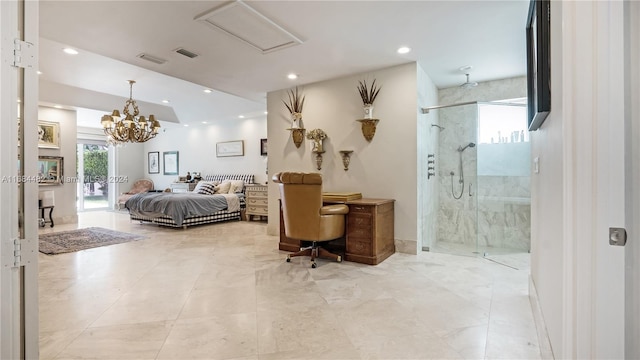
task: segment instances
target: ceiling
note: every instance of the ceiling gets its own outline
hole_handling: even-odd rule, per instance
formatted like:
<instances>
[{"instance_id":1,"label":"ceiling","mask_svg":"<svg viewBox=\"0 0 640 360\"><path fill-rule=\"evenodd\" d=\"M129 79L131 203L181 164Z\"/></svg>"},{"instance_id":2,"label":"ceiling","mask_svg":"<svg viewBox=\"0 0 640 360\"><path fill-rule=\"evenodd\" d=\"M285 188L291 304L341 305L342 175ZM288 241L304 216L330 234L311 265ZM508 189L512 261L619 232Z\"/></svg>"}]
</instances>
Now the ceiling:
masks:
<instances>
[{"instance_id":1,"label":"ceiling","mask_svg":"<svg viewBox=\"0 0 640 360\"><path fill-rule=\"evenodd\" d=\"M45 104L90 108L103 111L122 107L129 94L129 79L136 80L132 97L138 101L142 115L155 112L162 122L199 125L204 121L233 120L239 117L265 117L267 92L358 73L374 73L377 69L417 61L439 88L457 86L466 80L459 67L471 65L471 81L484 81L526 75L525 27L529 0L495 1L244 1L248 5L300 40L301 44L265 53L223 32L204 25L197 17L233 1L66 1L40 0L40 38L41 101ZM142 53L166 60L165 64L157 64L136 57ZM253 22L238 20L239 26L260 33ZM180 47L199 55L192 59L174 52ZM68 55L62 52L63 47L73 47L79 51L79 55ZM395 51L401 46L408 46L413 50L402 56ZM288 73L299 74L298 80L288 80ZM216 90L209 94L202 92L206 88ZM75 94L65 98L62 93Z\"/></svg>"}]
</instances>

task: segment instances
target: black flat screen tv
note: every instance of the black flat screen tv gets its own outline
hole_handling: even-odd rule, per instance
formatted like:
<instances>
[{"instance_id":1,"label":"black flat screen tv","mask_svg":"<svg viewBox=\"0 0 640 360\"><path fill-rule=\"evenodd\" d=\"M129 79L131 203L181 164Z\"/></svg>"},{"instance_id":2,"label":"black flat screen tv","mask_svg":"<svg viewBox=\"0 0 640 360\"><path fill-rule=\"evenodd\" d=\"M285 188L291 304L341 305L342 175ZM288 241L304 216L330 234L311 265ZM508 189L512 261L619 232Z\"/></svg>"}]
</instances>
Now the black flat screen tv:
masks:
<instances>
[{"instance_id":1,"label":"black flat screen tv","mask_svg":"<svg viewBox=\"0 0 640 360\"><path fill-rule=\"evenodd\" d=\"M542 124L550 112L551 106L550 71L550 0L531 0L528 15L526 31L527 57L527 86L528 108L528 125L529 131L537 130Z\"/></svg>"}]
</instances>

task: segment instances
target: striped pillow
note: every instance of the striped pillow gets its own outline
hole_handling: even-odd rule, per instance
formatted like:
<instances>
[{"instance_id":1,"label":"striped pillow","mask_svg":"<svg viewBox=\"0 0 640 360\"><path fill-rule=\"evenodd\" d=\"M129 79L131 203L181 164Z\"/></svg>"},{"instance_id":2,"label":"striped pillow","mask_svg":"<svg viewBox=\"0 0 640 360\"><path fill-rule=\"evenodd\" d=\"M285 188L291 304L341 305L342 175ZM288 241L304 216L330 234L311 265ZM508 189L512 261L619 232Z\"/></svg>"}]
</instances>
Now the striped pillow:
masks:
<instances>
[{"instance_id":1,"label":"striped pillow","mask_svg":"<svg viewBox=\"0 0 640 360\"><path fill-rule=\"evenodd\" d=\"M208 195L212 195L216 192L215 191L216 186L212 183L204 183L206 184L202 184L196 192L196 193L201 194Z\"/></svg>"}]
</instances>

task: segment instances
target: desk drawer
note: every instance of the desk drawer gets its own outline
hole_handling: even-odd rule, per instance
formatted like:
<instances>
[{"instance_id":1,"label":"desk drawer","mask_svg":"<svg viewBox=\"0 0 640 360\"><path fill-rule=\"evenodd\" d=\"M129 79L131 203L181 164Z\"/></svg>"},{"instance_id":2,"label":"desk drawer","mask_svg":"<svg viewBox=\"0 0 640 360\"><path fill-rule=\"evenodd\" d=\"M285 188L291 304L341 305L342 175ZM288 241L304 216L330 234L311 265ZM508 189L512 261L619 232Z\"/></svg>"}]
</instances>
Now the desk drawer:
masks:
<instances>
[{"instance_id":1,"label":"desk drawer","mask_svg":"<svg viewBox=\"0 0 640 360\"><path fill-rule=\"evenodd\" d=\"M349 205L349 212L352 213L361 213L372 214L375 207L371 206L350 204L352 205Z\"/></svg>"},{"instance_id":2,"label":"desk drawer","mask_svg":"<svg viewBox=\"0 0 640 360\"><path fill-rule=\"evenodd\" d=\"M354 238L350 238L346 243L346 252L349 254L367 256L371 256L372 252L371 239Z\"/></svg>"}]
</instances>

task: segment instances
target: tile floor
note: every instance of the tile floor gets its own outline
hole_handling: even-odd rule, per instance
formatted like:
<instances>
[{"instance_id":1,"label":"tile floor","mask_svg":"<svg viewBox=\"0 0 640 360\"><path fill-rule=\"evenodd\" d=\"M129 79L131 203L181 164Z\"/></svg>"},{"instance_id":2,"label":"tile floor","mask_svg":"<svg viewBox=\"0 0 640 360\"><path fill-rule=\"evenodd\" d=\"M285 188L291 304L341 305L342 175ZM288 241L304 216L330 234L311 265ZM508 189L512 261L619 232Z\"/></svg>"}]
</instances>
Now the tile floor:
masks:
<instances>
[{"instance_id":1,"label":"tile floor","mask_svg":"<svg viewBox=\"0 0 640 360\"><path fill-rule=\"evenodd\" d=\"M290 264L284 261L285 253L277 250L278 237L266 235L266 224L259 222L229 222L195 227L184 230L130 222L125 212L83 212L78 223L39 230L45 232L97 226L146 235L143 240L54 256L40 255L40 359L450 359L540 359L540 352L528 296L528 268L514 269L485 259L425 252L416 256L396 253L376 267L348 262L336 263L319 260L317 269L310 269L308 259L294 258Z\"/></svg>"}]
</instances>

